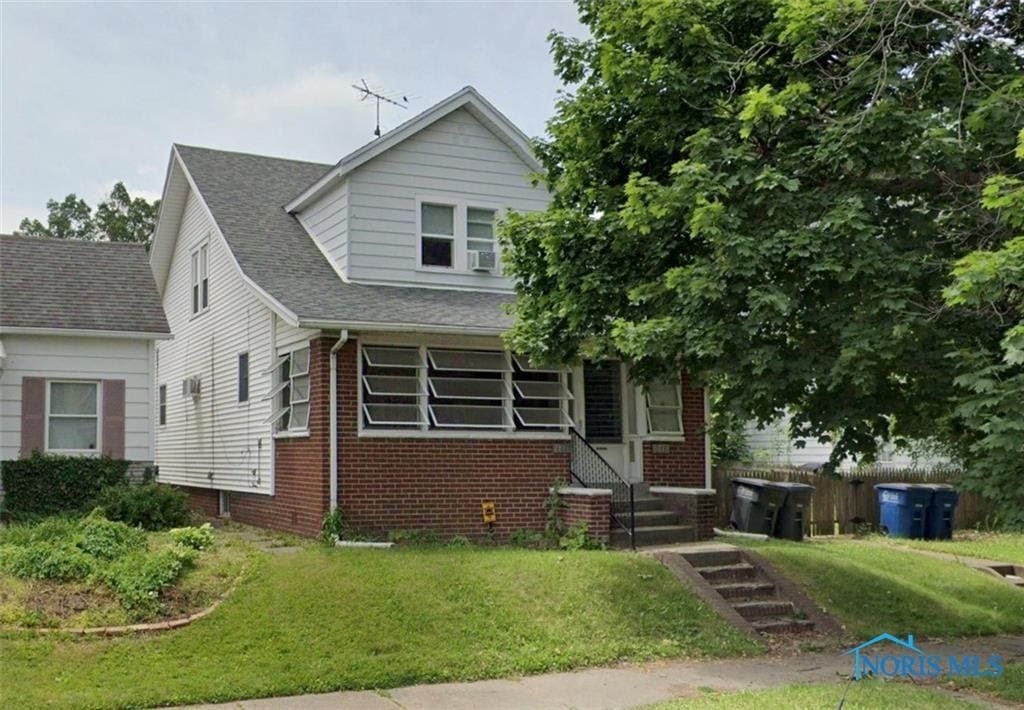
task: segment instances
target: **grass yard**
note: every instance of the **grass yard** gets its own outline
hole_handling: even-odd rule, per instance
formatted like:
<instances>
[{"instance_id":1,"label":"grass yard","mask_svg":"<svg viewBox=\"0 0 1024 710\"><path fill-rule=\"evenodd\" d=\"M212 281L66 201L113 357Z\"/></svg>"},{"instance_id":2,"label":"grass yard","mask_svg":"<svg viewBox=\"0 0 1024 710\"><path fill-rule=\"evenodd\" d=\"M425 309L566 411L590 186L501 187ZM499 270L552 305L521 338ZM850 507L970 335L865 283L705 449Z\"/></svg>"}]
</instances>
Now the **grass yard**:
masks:
<instances>
[{"instance_id":1,"label":"grass yard","mask_svg":"<svg viewBox=\"0 0 1024 710\"><path fill-rule=\"evenodd\" d=\"M851 540L810 540L800 543L777 540L764 542L729 538L731 542L755 549L788 576L803 585L812 598L854 633L865 639L882 632L937 637L966 636L1024 632L1024 593L995 578L957 563L927 556L893 546L885 546Z\"/></svg>"},{"instance_id":2,"label":"grass yard","mask_svg":"<svg viewBox=\"0 0 1024 710\"><path fill-rule=\"evenodd\" d=\"M957 688L967 688L995 698L1024 706L1024 663L1011 663L1006 666L1004 674L996 678L972 678L958 679L953 682Z\"/></svg>"},{"instance_id":3,"label":"grass yard","mask_svg":"<svg viewBox=\"0 0 1024 710\"><path fill-rule=\"evenodd\" d=\"M919 687L905 683L863 680L855 683L819 684L797 684L765 690L709 694L701 698L681 699L651 706L648 710L699 710L703 709L758 710L769 707L787 708L797 710L814 710L840 707L839 701L845 697L842 707L846 710L889 708L899 708L903 710L951 710L963 708L977 708L977 704L956 697L949 693L926 687Z\"/></svg>"},{"instance_id":4,"label":"grass yard","mask_svg":"<svg viewBox=\"0 0 1024 710\"><path fill-rule=\"evenodd\" d=\"M4 668L2 706L91 708L190 703L346 689L387 688L416 683L474 679L561 670L625 659L638 661L670 657L716 657L760 652L759 648L721 620L652 559L600 551L563 553L508 549L461 548L455 549L346 550L311 547L291 554L264 555L246 581L214 614L184 629L164 634L110 639L62 639L6 635L0 642Z\"/></svg>"},{"instance_id":5,"label":"grass yard","mask_svg":"<svg viewBox=\"0 0 1024 710\"><path fill-rule=\"evenodd\" d=\"M971 557L1013 563L1024 565L1024 533L986 533L970 531L954 533L954 539L950 541L941 541L917 540L874 536L868 539L873 543L918 549L935 552L941 552L966 557Z\"/></svg>"}]
</instances>

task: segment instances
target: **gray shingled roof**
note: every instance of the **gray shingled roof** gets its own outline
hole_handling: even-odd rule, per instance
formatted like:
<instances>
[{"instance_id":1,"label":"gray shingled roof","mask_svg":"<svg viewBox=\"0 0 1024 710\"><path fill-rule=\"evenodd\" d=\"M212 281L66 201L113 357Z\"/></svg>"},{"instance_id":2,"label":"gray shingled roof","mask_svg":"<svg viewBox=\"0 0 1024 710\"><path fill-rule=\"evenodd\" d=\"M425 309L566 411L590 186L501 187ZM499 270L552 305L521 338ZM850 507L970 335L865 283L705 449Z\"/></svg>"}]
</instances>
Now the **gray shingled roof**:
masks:
<instances>
[{"instance_id":1,"label":"gray shingled roof","mask_svg":"<svg viewBox=\"0 0 1024 710\"><path fill-rule=\"evenodd\" d=\"M350 284L343 282L299 222L282 207L332 167L327 165L178 145L177 150L245 274L303 321L369 323L504 329L512 324L503 307L514 299L510 294Z\"/></svg>"},{"instance_id":2,"label":"gray shingled roof","mask_svg":"<svg viewBox=\"0 0 1024 710\"><path fill-rule=\"evenodd\" d=\"M144 246L137 244L74 241L13 235L0 235L0 326L8 328L19 327L118 331L161 334L170 332Z\"/></svg>"}]
</instances>

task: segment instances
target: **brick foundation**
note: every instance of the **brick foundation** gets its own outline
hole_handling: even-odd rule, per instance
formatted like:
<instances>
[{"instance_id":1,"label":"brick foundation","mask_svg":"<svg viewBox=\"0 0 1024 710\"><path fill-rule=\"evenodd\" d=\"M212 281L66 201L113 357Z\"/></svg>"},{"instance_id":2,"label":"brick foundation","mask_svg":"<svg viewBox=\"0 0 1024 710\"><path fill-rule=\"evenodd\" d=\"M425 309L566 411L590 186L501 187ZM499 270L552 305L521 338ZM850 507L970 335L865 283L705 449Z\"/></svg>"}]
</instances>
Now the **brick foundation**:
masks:
<instances>
[{"instance_id":1,"label":"brick foundation","mask_svg":"<svg viewBox=\"0 0 1024 710\"><path fill-rule=\"evenodd\" d=\"M591 489L563 488L558 491L565 505L560 512L560 519L567 528L579 522L587 522L590 537L605 544L609 543L610 535L610 518L611 490Z\"/></svg>"}]
</instances>

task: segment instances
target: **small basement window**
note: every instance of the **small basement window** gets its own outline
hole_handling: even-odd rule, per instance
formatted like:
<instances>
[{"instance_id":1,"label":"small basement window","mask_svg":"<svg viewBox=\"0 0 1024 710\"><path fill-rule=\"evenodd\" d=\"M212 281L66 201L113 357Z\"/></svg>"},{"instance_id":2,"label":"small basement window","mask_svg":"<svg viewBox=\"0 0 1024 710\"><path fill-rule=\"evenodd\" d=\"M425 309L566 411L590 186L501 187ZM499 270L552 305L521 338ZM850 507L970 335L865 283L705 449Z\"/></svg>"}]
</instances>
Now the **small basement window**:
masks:
<instances>
[{"instance_id":1,"label":"small basement window","mask_svg":"<svg viewBox=\"0 0 1024 710\"><path fill-rule=\"evenodd\" d=\"M455 220L455 209L453 205L434 204L425 202L420 204L420 262L422 266L429 267L454 268Z\"/></svg>"}]
</instances>

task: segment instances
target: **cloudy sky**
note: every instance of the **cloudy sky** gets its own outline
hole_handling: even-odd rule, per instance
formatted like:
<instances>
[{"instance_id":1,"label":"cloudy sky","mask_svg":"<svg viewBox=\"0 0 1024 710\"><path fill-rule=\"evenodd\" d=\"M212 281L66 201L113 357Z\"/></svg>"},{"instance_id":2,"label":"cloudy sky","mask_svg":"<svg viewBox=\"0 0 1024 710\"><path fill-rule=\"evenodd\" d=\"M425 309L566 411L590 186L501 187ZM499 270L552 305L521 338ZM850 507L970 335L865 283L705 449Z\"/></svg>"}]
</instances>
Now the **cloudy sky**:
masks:
<instances>
[{"instance_id":1,"label":"cloudy sky","mask_svg":"<svg viewBox=\"0 0 1024 710\"><path fill-rule=\"evenodd\" d=\"M363 77L370 85L406 94L410 110L384 109L381 122L385 130L470 83L530 135L542 134L558 89L545 35L553 28L582 36L573 5L566 2L386 2L245 4L239 3L18 3L0 2L0 230L13 231L24 217L45 217L45 200L75 192L94 205L117 180L124 180L131 193L158 198L172 142L329 162L373 138L374 110L370 103L360 103L350 85Z\"/></svg>"}]
</instances>

